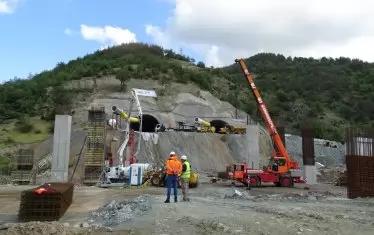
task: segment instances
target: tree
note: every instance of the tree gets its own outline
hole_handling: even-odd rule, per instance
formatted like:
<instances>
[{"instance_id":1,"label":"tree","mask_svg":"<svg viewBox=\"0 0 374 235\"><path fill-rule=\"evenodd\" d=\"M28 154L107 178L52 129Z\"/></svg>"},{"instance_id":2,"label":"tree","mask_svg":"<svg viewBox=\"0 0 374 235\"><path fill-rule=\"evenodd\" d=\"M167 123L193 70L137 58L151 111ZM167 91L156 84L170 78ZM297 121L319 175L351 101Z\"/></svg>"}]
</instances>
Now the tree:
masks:
<instances>
[{"instance_id":1,"label":"tree","mask_svg":"<svg viewBox=\"0 0 374 235\"><path fill-rule=\"evenodd\" d=\"M204 62L200 61L197 63L197 67L201 68L205 68L206 67Z\"/></svg>"},{"instance_id":2,"label":"tree","mask_svg":"<svg viewBox=\"0 0 374 235\"><path fill-rule=\"evenodd\" d=\"M116 80L117 78L120 82L121 83L120 88L121 91L126 91L127 88L126 83L129 79L130 81L130 73L126 66L125 68L121 68L120 71L119 69L116 75Z\"/></svg>"}]
</instances>

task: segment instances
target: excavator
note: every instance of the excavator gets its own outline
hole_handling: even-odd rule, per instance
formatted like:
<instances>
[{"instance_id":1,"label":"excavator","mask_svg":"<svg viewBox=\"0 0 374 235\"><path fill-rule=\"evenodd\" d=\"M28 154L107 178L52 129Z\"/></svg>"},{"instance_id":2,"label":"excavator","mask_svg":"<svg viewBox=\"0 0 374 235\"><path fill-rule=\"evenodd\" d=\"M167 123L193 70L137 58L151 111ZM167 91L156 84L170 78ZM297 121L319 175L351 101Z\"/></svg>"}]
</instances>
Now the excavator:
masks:
<instances>
[{"instance_id":1,"label":"excavator","mask_svg":"<svg viewBox=\"0 0 374 235\"><path fill-rule=\"evenodd\" d=\"M298 163L292 160L287 151L274 123L262 98L245 64L244 59L236 59L235 62L239 64L249 86L256 101L261 114L265 122L274 146L273 155L270 159L268 166L265 166L262 170L258 169L247 168L247 163L236 163L230 166L226 167L227 174L230 179L241 182L249 187L256 187L261 186L262 183L273 183L277 186L282 187L293 187L295 183L305 183L307 182L301 179L302 173L298 164Z\"/></svg>"}]
</instances>

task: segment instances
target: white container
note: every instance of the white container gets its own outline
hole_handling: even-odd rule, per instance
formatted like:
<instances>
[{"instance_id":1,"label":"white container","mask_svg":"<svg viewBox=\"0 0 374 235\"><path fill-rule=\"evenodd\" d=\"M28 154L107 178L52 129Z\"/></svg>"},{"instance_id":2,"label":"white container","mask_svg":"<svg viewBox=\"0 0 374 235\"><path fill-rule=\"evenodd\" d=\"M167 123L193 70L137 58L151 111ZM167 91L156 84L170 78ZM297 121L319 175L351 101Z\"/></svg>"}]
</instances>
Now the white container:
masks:
<instances>
[{"instance_id":1,"label":"white container","mask_svg":"<svg viewBox=\"0 0 374 235\"><path fill-rule=\"evenodd\" d=\"M143 172L142 167L138 166L131 166L130 169L130 185L141 185L142 183L142 176Z\"/></svg>"}]
</instances>

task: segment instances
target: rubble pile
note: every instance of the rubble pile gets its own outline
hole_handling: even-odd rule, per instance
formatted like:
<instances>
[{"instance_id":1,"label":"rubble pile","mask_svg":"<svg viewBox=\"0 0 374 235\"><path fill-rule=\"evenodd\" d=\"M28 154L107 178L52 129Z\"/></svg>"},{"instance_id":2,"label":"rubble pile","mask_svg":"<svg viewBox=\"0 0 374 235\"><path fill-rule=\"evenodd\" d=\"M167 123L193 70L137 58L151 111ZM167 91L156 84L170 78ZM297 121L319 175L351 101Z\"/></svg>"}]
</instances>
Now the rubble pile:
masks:
<instances>
[{"instance_id":1,"label":"rubble pile","mask_svg":"<svg viewBox=\"0 0 374 235\"><path fill-rule=\"evenodd\" d=\"M82 224L82 227L116 227L128 221L134 217L142 215L151 209L151 203L152 197L148 195L143 195L138 197L133 200L127 200L119 202L114 200L108 203L94 211L90 213L89 218L87 222Z\"/></svg>"},{"instance_id":2,"label":"rubble pile","mask_svg":"<svg viewBox=\"0 0 374 235\"><path fill-rule=\"evenodd\" d=\"M69 234L65 225L57 222L30 222L28 223L10 224L7 228L6 230L4 226L4 231L0 233L6 235L4 234L30 235L51 235L53 234L57 235L64 234Z\"/></svg>"},{"instance_id":3,"label":"rubble pile","mask_svg":"<svg viewBox=\"0 0 374 235\"><path fill-rule=\"evenodd\" d=\"M320 183L324 183L331 184L337 186L346 186L347 184L347 172L345 167L336 167L332 168L323 168L319 169L318 182Z\"/></svg>"},{"instance_id":4,"label":"rubble pile","mask_svg":"<svg viewBox=\"0 0 374 235\"><path fill-rule=\"evenodd\" d=\"M254 197L251 197L248 193L244 191L240 191L236 189L235 189L229 193L225 194L223 198L226 199L250 199Z\"/></svg>"}]
</instances>

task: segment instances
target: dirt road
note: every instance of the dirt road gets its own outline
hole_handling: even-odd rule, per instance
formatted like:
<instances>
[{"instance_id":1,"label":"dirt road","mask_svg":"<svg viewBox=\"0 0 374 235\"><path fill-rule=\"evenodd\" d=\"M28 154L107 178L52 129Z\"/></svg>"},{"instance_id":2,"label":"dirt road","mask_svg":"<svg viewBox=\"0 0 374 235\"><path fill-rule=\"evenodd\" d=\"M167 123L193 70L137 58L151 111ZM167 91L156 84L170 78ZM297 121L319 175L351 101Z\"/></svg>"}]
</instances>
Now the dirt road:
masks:
<instances>
[{"instance_id":1,"label":"dirt road","mask_svg":"<svg viewBox=\"0 0 374 235\"><path fill-rule=\"evenodd\" d=\"M350 234L374 234L374 199L361 199L347 200L342 189L323 186L317 186L307 190L300 188L291 189L285 188L261 188L248 191L243 188L233 188L216 185L203 185L192 191L192 202L163 204L165 188L121 189L104 189L83 187L75 191L74 202L65 215L58 223L23 224L1 231L0 234L140 234L259 234L288 234L337 234L341 235ZM15 197L21 189L0 190L0 220L10 222L15 219L19 203ZM98 228L103 226L111 228Z\"/></svg>"}]
</instances>

